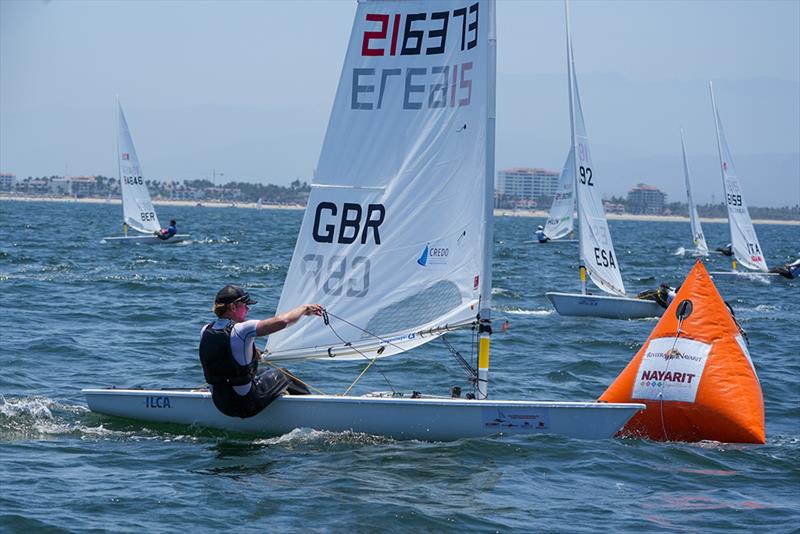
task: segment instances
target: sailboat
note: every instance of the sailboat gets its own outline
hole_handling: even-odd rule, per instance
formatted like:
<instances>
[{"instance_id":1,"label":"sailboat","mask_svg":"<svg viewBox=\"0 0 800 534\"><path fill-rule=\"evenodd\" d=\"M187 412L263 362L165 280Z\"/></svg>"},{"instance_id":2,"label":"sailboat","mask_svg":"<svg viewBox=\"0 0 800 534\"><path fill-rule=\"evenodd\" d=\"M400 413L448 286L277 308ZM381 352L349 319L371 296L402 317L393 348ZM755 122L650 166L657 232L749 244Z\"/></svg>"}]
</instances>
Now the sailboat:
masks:
<instances>
[{"instance_id":1,"label":"sailboat","mask_svg":"<svg viewBox=\"0 0 800 534\"><path fill-rule=\"evenodd\" d=\"M749 214L742 190L724 133L719 113L716 106L712 81L709 86L715 123L717 142L724 192L726 201L730 234L730 240L733 257L731 271L713 271L709 274L714 278L735 276L756 277L781 277L776 273L768 273L768 268ZM737 265L740 265L753 272L737 271Z\"/></svg>"},{"instance_id":2,"label":"sailboat","mask_svg":"<svg viewBox=\"0 0 800 534\"><path fill-rule=\"evenodd\" d=\"M468 398L379 392L363 395L284 395L259 414L249 419L230 418L217 411L207 390L84 389L91 411L148 421L187 424L269 436L282 434L299 427L338 432L351 431L401 439L446 440L493 435L551 433L586 439L611 437L643 404L510 400L489 399L495 114L495 6L493 0L455 4L448 0L417 2L363 0L358 3L353 28L318 167L277 310L281 312L301 302L318 302L325 307L328 320L308 319L269 337L265 358L272 364L311 359L328 361L361 360L367 365L379 358L400 354L458 328L473 328L479 336L477 369L469 367L473 393ZM414 39L395 34L411 26L401 20L414 21ZM455 20L447 33L441 30L447 19Z\"/></svg>"},{"instance_id":3,"label":"sailboat","mask_svg":"<svg viewBox=\"0 0 800 534\"><path fill-rule=\"evenodd\" d=\"M105 237L102 242L117 244L134 244L141 243L145 244L176 243L189 238L189 234L177 234L164 241L153 234L161 229L146 183L141 172L139 161L121 104L117 99L118 117L117 142L117 159L123 209L123 236ZM129 235L129 230L133 230L140 235Z\"/></svg>"},{"instance_id":4,"label":"sailboat","mask_svg":"<svg viewBox=\"0 0 800 534\"><path fill-rule=\"evenodd\" d=\"M574 156L574 149L571 147L559 177L557 190L552 203L544 229L544 235L549 239L544 243L578 242L574 239L564 239L573 232L573 216L575 209L574 185L575 181Z\"/></svg>"},{"instance_id":5,"label":"sailboat","mask_svg":"<svg viewBox=\"0 0 800 534\"><path fill-rule=\"evenodd\" d=\"M654 301L627 297L622 280L618 259L615 253L602 202L597 188L602 178L594 171L588 141L588 136L582 110L575 70L567 6L566 10L568 79L569 90L571 134L572 146L568 157L573 163L564 165L566 169L571 167L576 193L579 234L581 293L546 292L546 296L561 315L630 319L662 316L664 309ZM586 274L607 295L588 295L586 288Z\"/></svg>"},{"instance_id":6,"label":"sailboat","mask_svg":"<svg viewBox=\"0 0 800 534\"><path fill-rule=\"evenodd\" d=\"M709 256L709 251L702 229L699 217L692 195L689 175L689 171L686 153L684 130L681 127L681 141L683 161L683 165L690 221L693 241L695 248L694 254L698 256Z\"/></svg>"}]
</instances>

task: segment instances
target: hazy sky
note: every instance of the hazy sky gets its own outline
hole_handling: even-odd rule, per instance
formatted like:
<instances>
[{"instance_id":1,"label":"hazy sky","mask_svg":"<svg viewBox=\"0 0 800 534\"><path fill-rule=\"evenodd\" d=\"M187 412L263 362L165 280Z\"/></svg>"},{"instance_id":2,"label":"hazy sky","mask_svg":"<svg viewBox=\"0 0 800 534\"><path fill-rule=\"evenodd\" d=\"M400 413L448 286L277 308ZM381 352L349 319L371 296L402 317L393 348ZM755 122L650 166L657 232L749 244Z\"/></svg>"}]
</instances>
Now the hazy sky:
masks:
<instances>
[{"instance_id":1,"label":"hazy sky","mask_svg":"<svg viewBox=\"0 0 800 534\"><path fill-rule=\"evenodd\" d=\"M210 178L214 170L225 175L220 179L286 183L297 178L309 180L319 154L354 15L355 1L231 2L100 2L0 0L0 171L23 177L70 173L116 175L114 94L121 98L146 178L162 179ZM721 187L707 81L714 80L718 105L737 167L750 205L784 205L800 203L800 1L572 1L570 9L577 72L595 164L606 175L605 194L623 194L638 181L664 188L671 200L683 200L679 128L685 127L696 195L701 203L720 198ZM559 169L568 150L569 128L566 89L563 3L559 1L500 1L498 7L497 167L528 166Z\"/></svg>"}]
</instances>

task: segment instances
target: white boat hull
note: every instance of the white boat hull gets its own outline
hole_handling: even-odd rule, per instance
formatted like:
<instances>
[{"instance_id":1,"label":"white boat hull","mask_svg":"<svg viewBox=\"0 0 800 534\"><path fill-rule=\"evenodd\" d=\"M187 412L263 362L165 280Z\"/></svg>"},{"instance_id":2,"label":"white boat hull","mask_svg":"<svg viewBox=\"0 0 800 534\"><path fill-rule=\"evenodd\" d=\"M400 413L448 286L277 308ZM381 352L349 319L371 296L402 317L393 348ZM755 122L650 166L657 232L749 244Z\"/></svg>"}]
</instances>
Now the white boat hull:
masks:
<instances>
[{"instance_id":1,"label":"white boat hull","mask_svg":"<svg viewBox=\"0 0 800 534\"><path fill-rule=\"evenodd\" d=\"M101 242L109 244L129 245L144 244L166 244L177 243L189 239L190 235L188 234L176 234L167 240L163 240L153 235L145 235L121 236L107 237L103 238Z\"/></svg>"},{"instance_id":2,"label":"white boat hull","mask_svg":"<svg viewBox=\"0 0 800 534\"><path fill-rule=\"evenodd\" d=\"M617 319L635 319L663 316L664 309L654 301L634 298L605 295L588 295L553 292L547 292L546 296L560 315L597 317Z\"/></svg>"},{"instance_id":3,"label":"white boat hull","mask_svg":"<svg viewBox=\"0 0 800 534\"><path fill-rule=\"evenodd\" d=\"M581 439L604 439L612 437L636 413L645 408L645 404L623 403L508 401L439 398L381 397L360 397L313 395L279 397L257 416L246 419L225 416L216 409L207 390L83 389L89 408L98 413L149 422L191 425L262 436L279 436L300 427L337 432L350 431L399 439L413 439L431 441L446 441L499 434L554 434Z\"/></svg>"}]
</instances>

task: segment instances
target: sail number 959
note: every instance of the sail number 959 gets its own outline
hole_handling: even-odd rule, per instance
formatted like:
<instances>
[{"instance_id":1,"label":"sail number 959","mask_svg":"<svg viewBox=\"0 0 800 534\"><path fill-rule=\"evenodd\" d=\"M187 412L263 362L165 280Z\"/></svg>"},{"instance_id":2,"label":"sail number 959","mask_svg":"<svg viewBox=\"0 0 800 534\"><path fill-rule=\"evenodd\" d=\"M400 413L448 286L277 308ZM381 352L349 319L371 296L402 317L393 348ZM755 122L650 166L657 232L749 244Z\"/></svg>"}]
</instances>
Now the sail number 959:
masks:
<instances>
[{"instance_id":1,"label":"sail number 959","mask_svg":"<svg viewBox=\"0 0 800 534\"><path fill-rule=\"evenodd\" d=\"M727 194L727 203L732 206L742 206L742 196L739 194Z\"/></svg>"}]
</instances>

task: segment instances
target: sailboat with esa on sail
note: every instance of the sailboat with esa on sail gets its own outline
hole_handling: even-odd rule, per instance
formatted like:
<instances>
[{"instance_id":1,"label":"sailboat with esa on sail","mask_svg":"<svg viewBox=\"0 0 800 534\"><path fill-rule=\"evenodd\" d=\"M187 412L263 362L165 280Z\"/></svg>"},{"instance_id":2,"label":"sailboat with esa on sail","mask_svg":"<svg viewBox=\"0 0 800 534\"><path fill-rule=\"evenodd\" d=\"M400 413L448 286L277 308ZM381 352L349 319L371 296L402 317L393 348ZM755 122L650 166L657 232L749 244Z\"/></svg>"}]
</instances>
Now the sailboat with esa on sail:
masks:
<instances>
[{"instance_id":1,"label":"sailboat with esa on sail","mask_svg":"<svg viewBox=\"0 0 800 534\"><path fill-rule=\"evenodd\" d=\"M711 276L716 279L729 277L760 278L780 278L780 274L768 272L768 268L746 205L740 182L734 166L730 150L727 143L714 95L713 84L709 81L709 87L714 118L721 172L727 209L730 235L731 253L733 257L731 271L710 271ZM751 272L737 270L737 265L745 267Z\"/></svg>"},{"instance_id":2,"label":"sailboat with esa on sail","mask_svg":"<svg viewBox=\"0 0 800 534\"><path fill-rule=\"evenodd\" d=\"M571 316L587 316L620 319L632 319L662 316L664 309L654 301L626 296L618 259L615 252L600 195L597 188L601 180L592 163L587 134L577 83L569 24L569 5L565 2L569 99L572 147L569 154L572 160L571 168L573 172L579 228L579 241L581 293L546 292L546 296L559 314ZM607 295L587 294L586 276Z\"/></svg>"},{"instance_id":3,"label":"sailboat with esa on sail","mask_svg":"<svg viewBox=\"0 0 800 534\"><path fill-rule=\"evenodd\" d=\"M117 99L117 159L123 210L123 236L104 237L102 242L113 244L147 244L176 243L189 238L189 234L176 234L168 239L161 239L154 234L161 229L145 180L142 175L139 161L121 104ZM135 231L138 235L129 234L129 230Z\"/></svg>"},{"instance_id":4,"label":"sailboat with esa on sail","mask_svg":"<svg viewBox=\"0 0 800 534\"><path fill-rule=\"evenodd\" d=\"M478 339L477 364L467 362L469 396L374 392L359 396L322 394L281 396L259 414L249 419L230 418L217 411L207 390L125 389L84 389L91 411L141 420L187 424L265 435L279 435L300 427L332 431L353 431L404 439L447 440L504 433L521 434L551 433L586 439L611 437L643 404L506 400L489 399L489 355L491 328L491 287L495 101L495 4L490 0L410 2L365 0L358 3L351 38L311 192L277 310L278 314L300 302L318 302L326 308L329 321L309 319L269 337L265 359L274 366L316 358L334 365L341 360L362 361L366 369L379 358L400 355L456 329L473 329ZM155 405L169 408L149 409L147 399L158 399Z\"/></svg>"}]
</instances>

